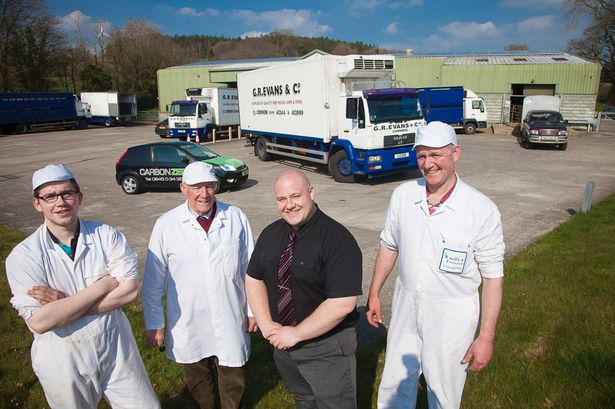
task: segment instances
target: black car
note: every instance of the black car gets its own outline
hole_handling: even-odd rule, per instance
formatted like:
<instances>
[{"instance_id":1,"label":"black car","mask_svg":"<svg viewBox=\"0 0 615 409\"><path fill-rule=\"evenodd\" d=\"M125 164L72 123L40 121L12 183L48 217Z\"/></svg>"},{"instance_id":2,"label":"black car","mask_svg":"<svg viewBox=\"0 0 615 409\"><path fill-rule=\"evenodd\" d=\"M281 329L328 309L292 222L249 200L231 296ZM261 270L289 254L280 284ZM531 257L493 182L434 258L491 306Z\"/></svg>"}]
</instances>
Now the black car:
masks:
<instances>
[{"instance_id":1,"label":"black car","mask_svg":"<svg viewBox=\"0 0 615 409\"><path fill-rule=\"evenodd\" d=\"M177 188L180 184L184 169L190 162L203 161L214 166L215 172L220 182L216 194L220 190L238 186L246 182L249 172L248 168L245 163L240 160L227 156L220 155L205 147L191 142L160 142L129 147L116 162L116 180L126 194L134 194L152 188Z\"/></svg>"},{"instance_id":2,"label":"black car","mask_svg":"<svg viewBox=\"0 0 615 409\"><path fill-rule=\"evenodd\" d=\"M162 138L164 138L168 136L168 118L161 121L156 125L155 129L155 133L161 137Z\"/></svg>"},{"instance_id":3,"label":"black car","mask_svg":"<svg viewBox=\"0 0 615 409\"><path fill-rule=\"evenodd\" d=\"M521 144L524 148L529 148L533 145L555 145L561 150L566 150L568 141L567 129L562 116L559 112L546 110L535 110L528 112L522 123L520 132Z\"/></svg>"}]
</instances>

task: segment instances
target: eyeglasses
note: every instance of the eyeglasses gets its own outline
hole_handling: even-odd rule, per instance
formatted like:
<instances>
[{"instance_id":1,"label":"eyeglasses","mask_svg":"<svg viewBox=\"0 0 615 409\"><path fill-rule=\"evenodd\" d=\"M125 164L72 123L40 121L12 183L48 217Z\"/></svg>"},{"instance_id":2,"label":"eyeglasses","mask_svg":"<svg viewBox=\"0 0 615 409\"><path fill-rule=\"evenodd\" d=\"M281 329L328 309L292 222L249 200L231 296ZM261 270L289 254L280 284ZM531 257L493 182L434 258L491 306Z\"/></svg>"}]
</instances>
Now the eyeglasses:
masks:
<instances>
[{"instance_id":1,"label":"eyeglasses","mask_svg":"<svg viewBox=\"0 0 615 409\"><path fill-rule=\"evenodd\" d=\"M56 202L60 195L64 201L71 201L77 199L80 192L73 190L68 190L58 193L54 193L43 196L38 198L48 204L52 204Z\"/></svg>"}]
</instances>

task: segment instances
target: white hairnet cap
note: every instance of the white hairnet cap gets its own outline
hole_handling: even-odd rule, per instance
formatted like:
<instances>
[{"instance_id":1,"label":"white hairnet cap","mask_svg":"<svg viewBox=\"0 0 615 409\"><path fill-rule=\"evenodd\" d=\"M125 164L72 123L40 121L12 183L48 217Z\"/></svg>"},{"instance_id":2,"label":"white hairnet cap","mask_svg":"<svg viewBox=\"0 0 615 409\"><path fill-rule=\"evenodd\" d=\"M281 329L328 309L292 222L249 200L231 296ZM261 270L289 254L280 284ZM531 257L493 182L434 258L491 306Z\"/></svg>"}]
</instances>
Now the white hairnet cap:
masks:
<instances>
[{"instance_id":1,"label":"white hairnet cap","mask_svg":"<svg viewBox=\"0 0 615 409\"><path fill-rule=\"evenodd\" d=\"M433 148L438 148L446 146L450 144L457 145L457 140L455 130L448 124L438 121L433 121L426 125L422 126L417 129L415 142L413 150L419 146L423 146Z\"/></svg>"},{"instance_id":2,"label":"white hairnet cap","mask_svg":"<svg viewBox=\"0 0 615 409\"><path fill-rule=\"evenodd\" d=\"M63 165L50 164L36 171L35 171L32 177L32 190L34 191L39 187L47 183L52 182L59 182L68 180L75 179L74 175L72 173L68 168Z\"/></svg>"},{"instance_id":3,"label":"white hairnet cap","mask_svg":"<svg viewBox=\"0 0 615 409\"><path fill-rule=\"evenodd\" d=\"M193 185L206 182L217 182L218 180L215 174L213 166L207 163L198 161L188 164L184 170L182 178L182 182L183 182L189 185Z\"/></svg>"}]
</instances>

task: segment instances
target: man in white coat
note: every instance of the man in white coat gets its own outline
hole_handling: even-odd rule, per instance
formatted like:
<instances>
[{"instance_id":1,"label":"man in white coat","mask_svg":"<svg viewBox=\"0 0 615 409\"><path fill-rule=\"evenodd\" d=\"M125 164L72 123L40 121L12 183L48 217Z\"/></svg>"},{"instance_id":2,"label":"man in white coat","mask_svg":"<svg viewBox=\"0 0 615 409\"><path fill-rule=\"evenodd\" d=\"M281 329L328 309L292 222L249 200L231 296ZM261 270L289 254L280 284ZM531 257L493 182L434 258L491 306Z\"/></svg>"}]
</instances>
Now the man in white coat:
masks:
<instances>
[{"instance_id":1,"label":"man in white coat","mask_svg":"<svg viewBox=\"0 0 615 409\"><path fill-rule=\"evenodd\" d=\"M418 129L415 147L418 165L423 175L422 179L405 183L395 189L390 201L368 298L367 317L370 324L376 327L383 322L379 292L398 260L399 270L387 339L386 360L378 395L378 408L415 408L419 378L422 372L427 384L429 408L459 408L467 371L479 371L490 363L502 295L504 246L500 216L497 207L489 198L463 182L455 171L455 164L461 156L454 129L445 123L435 121ZM482 281L482 313L477 293ZM479 335L474 339L480 316Z\"/></svg>"},{"instance_id":2,"label":"man in white coat","mask_svg":"<svg viewBox=\"0 0 615 409\"><path fill-rule=\"evenodd\" d=\"M120 308L138 299L137 256L129 247L123 235L108 225L79 219L78 212L84 197L72 173L64 165L49 165L33 173L33 205L44 217L44 223L30 236L15 247L6 260L6 272L13 296L11 302L34 335L31 353L33 368L39 379L50 407L61 409L95 409L103 397L114 408L160 408L140 356L128 320Z\"/></svg>"},{"instance_id":3,"label":"man in white coat","mask_svg":"<svg viewBox=\"0 0 615 409\"><path fill-rule=\"evenodd\" d=\"M238 208L219 201L214 197L218 181L212 166L203 162L194 162L185 167L180 188L187 200L158 219L152 232L146 262L142 292L142 296L148 343L162 349L166 345L167 357L183 365L187 387L201 408L216 408L218 400L222 409L235 409L239 407L245 386L244 366L249 357L250 349L249 333L257 330L255 319L249 317L244 284L244 277L254 245L250 226L244 213ZM163 298L166 294L166 321L163 312Z\"/></svg>"}]
</instances>

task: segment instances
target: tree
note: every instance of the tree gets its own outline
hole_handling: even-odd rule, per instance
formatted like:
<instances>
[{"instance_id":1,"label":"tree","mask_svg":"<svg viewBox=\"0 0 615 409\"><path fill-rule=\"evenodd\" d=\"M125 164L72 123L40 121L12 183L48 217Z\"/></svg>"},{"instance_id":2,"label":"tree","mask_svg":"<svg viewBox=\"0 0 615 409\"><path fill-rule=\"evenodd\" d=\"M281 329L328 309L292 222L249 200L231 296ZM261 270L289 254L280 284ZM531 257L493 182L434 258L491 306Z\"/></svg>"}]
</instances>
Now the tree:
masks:
<instances>
[{"instance_id":1,"label":"tree","mask_svg":"<svg viewBox=\"0 0 615 409\"><path fill-rule=\"evenodd\" d=\"M584 30L581 38L572 40L568 43L568 51L572 53L591 60L599 62L603 66L602 75L602 81L607 82L615 83L615 0L567 0L564 4L564 9L573 24L579 21L580 17L587 16L591 18L591 24Z\"/></svg>"},{"instance_id":2,"label":"tree","mask_svg":"<svg viewBox=\"0 0 615 409\"><path fill-rule=\"evenodd\" d=\"M81 91L97 92L108 91L113 88L113 81L111 75L104 71L102 67L92 64L88 64L81 72L79 76L81 83Z\"/></svg>"},{"instance_id":3,"label":"tree","mask_svg":"<svg viewBox=\"0 0 615 409\"><path fill-rule=\"evenodd\" d=\"M37 90L47 90L50 85L55 63L54 56L64 45L64 38L59 30L57 20L49 14L42 0L0 0L0 62L0 91Z\"/></svg>"},{"instance_id":4,"label":"tree","mask_svg":"<svg viewBox=\"0 0 615 409\"><path fill-rule=\"evenodd\" d=\"M20 37L16 42L13 54L15 65L15 80L21 90L38 91L49 91L52 85L52 81L58 72L56 68L59 62L59 58L64 48L64 37L57 27L58 23L56 18L49 16L31 17L31 24L23 29Z\"/></svg>"},{"instance_id":5,"label":"tree","mask_svg":"<svg viewBox=\"0 0 615 409\"><path fill-rule=\"evenodd\" d=\"M111 73L114 88L118 91L127 92L136 92L140 106L147 107L155 106L157 93L157 70L163 68L188 62L183 49L177 47L171 38L162 34L157 26L145 20L131 20L126 23L124 27L113 30L110 34L109 41L105 48L104 65L107 72Z\"/></svg>"}]
</instances>

